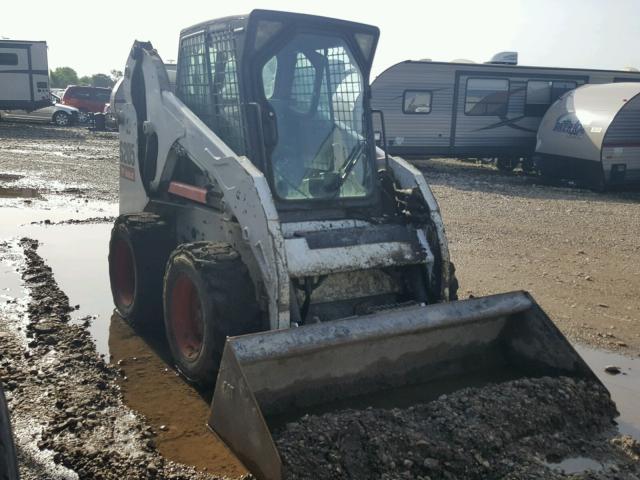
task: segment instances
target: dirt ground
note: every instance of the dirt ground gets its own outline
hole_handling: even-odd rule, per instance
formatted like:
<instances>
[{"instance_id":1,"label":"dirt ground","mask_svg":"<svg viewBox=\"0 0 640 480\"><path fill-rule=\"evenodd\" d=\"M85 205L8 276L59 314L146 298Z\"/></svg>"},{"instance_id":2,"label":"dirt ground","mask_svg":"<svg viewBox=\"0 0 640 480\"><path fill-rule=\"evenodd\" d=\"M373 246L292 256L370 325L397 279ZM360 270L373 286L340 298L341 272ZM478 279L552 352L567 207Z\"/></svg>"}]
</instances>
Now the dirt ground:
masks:
<instances>
[{"instance_id":1,"label":"dirt ground","mask_svg":"<svg viewBox=\"0 0 640 480\"><path fill-rule=\"evenodd\" d=\"M444 219L453 261L460 281L460 298L520 289L529 291L567 336L577 342L599 348L611 349L633 355L640 354L640 191L612 192L603 194L565 186L549 186L524 175L507 175L487 166L447 159L435 159L415 162L424 172L439 202Z\"/></svg>"},{"instance_id":2,"label":"dirt ground","mask_svg":"<svg viewBox=\"0 0 640 480\"><path fill-rule=\"evenodd\" d=\"M239 478L245 470L219 443L203 444L212 438L204 424L209 398L183 382L169 364L160 344L138 336L118 318L109 317L108 339L109 357L100 357L91 337L90 321L72 321L74 306L55 282L56 274L38 254L38 241L20 238L18 225L64 228L86 223L108 224L115 216L118 186L118 146L116 133L91 133L83 129L0 122L0 262L10 286L0 285L0 380L7 387L25 479L118 478ZM639 292L640 272L640 192L595 193L566 186L546 186L520 174L506 175L486 166L439 159L415 162L425 173L441 206L452 255L460 281L460 298L520 289L529 290L566 335L578 343L635 357L640 353ZM627 459L638 459L638 442L609 432L599 440L612 444L610 450L584 450L595 458L603 451L618 458L612 469L592 478L616 478L615 468L626 468ZM582 452L580 443L554 437L550 430L534 442L573 446L559 451L558 461L570 452ZM391 473L388 478L445 478L436 463L422 464L415 476ZM470 458L480 474L489 454L479 449L481 460ZM502 426L482 424L475 433L479 438ZM453 410L449 420L460 422L471 410ZM593 421L611 421L611 408L602 404L602 418ZM524 468L522 478L537 478L540 470ZM463 469L467 458L452 452L451 462L460 460ZM619 478L639 478L627 468ZM69 250L74 250L73 230L69 230ZM176 408L163 409L165 395ZM310 418L309 425L321 425L324 419ZM327 464L344 468L344 464L330 460ZM510 397L504 394L505 410ZM292 434L293 441L303 441Z\"/></svg>"},{"instance_id":3,"label":"dirt ground","mask_svg":"<svg viewBox=\"0 0 640 480\"><path fill-rule=\"evenodd\" d=\"M64 128L45 125L1 121L0 126L0 174L17 176L10 186L37 189L38 196L50 194L70 194L80 198L118 202L118 164L119 150L117 140L117 133L90 133L85 129L73 127ZM4 195L0 189L0 198Z\"/></svg>"}]
</instances>

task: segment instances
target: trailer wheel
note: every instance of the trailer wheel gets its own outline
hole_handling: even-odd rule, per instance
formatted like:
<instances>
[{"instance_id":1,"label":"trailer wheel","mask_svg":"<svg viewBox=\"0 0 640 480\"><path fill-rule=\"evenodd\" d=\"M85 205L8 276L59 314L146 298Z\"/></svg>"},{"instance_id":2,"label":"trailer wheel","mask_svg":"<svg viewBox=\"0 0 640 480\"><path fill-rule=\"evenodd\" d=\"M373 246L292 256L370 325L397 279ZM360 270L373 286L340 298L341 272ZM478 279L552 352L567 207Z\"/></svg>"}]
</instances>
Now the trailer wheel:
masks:
<instances>
[{"instance_id":1,"label":"trailer wheel","mask_svg":"<svg viewBox=\"0 0 640 480\"><path fill-rule=\"evenodd\" d=\"M262 319L253 284L248 271L238 253L229 245L222 243L197 242L179 246L172 254L168 262L164 280L164 318L166 335L176 366L188 380L206 387L214 386L226 337L255 332L262 330Z\"/></svg>"},{"instance_id":2,"label":"trailer wheel","mask_svg":"<svg viewBox=\"0 0 640 480\"><path fill-rule=\"evenodd\" d=\"M108 257L111 288L115 306L121 316L134 327L139 328L155 324L158 317L162 315L162 282L165 265L174 244L170 225L158 215L150 213L121 215L116 221L112 230Z\"/></svg>"},{"instance_id":3,"label":"trailer wheel","mask_svg":"<svg viewBox=\"0 0 640 480\"><path fill-rule=\"evenodd\" d=\"M13 438L8 409L2 388L0 386L0 480L19 480L19 475Z\"/></svg>"},{"instance_id":4,"label":"trailer wheel","mask_svg":"<svg viewBox=\"0 0 640 480\"><path fill-rule=\"evenodd\" d=\"M505 172L512 172L516 167L518 165L519 159L511 157L498 157L496 160L496 166L500 171Z\"/></svg>"},{"instance_id":5,"label":"trailer wheel","mask_svg":"<svg viewBox=\"0 0 640 480\"><path fill-rule=\"evenodd\" d=\"M528 174L534 174L536 171L534 159L530 156L527 156L523 158L521 166L523 171Z\"/></svg>"},{"instance_id":6,"label":"trailer wheel","mask_svg":"<svg viewBox=\"0 0 640 480\"><path fill-rule=\"evenodd\" d=\"M450 271L449 294L449 301L454 301L458 300L458 296L459 282L456 275L456 271L454 263L450 261Z\"/></svg>"}]
</instances>

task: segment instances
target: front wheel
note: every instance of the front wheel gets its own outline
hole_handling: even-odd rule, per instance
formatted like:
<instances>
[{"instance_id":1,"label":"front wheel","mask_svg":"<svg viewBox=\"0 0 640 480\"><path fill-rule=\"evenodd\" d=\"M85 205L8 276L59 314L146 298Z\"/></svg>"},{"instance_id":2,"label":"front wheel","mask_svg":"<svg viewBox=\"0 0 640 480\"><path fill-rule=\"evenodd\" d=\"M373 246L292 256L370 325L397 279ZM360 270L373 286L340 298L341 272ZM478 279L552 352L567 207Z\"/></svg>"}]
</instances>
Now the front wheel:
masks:
<instances>
[{"instance_id":1,"label":"front wheel","mask_svg":"<svg viewBox=\"0 0 640 480\"><path fill-rule=\"evenodd\" d=\"M247 268L237 252L229 245L222 243L198 242L179 246L173 253L168 261L164 279L164 318L167 340L176 366L188 380L206 387L214 386L226 337L255 332L262 329L262 319L253 284Z\"/></svg>"},{"instance_id":2,"label":"front wheel","mask_svg":"<svg viewBox=\"0 0 640 480\"><path fill-rule=\"evenodd\" d=\"M507 157L498 157L496 160L496 167L501 171L506 173L511 172L515 169L518 164L519 160L517 158Z\"/></svg>"},{"instance_id":3,"label":"front wheel","mask_svg":"<svg viewBox=\"0 0 640 480\"><path fill-rule=\"evenodd\" d=\"M65 112L61 111L57 112L53 115L52 120L55 125L63 127L64 126L69 126L71 123L71 119L70 115Z\"/></svg>"}]
</instances>

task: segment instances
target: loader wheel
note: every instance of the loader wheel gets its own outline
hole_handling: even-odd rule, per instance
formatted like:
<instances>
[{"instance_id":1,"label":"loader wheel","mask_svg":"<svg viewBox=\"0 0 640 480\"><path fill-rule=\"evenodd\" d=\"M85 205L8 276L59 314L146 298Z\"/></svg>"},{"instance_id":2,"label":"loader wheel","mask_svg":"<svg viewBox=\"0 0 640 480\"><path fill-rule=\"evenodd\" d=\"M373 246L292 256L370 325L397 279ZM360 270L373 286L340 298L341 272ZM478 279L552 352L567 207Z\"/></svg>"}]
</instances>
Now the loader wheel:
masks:
<instances>
[{"instance_id":1,"label":"loader wheel","mask_svg":"<svg viewBox=\"0 0 640 480\"><path fill-rule=\"evenodd\" d=\"M143 328L155 323L162 314L162 281L166 262L173 247L173 237L169 224L158 215L150 213L122 215L117 219L112 230L109 248L109 271L111 287L114 303L120 315L135 328Z\"/></svg>"},{"instance_id":2,"label":"loader wheel","mask_svg":"<svg viewBox=\"0 0 640 480\"><path fill-rule=\"evenodd\" d=\"M172 254L167 265L164 281L164 319L167 338L176 366L188 380L206 387L214 386L226 337L255 332L262 330L262 319L253 284L248 271L238 253L229 245L222 243L197 242L179 246Z\"/></svg>"}]
</instances>

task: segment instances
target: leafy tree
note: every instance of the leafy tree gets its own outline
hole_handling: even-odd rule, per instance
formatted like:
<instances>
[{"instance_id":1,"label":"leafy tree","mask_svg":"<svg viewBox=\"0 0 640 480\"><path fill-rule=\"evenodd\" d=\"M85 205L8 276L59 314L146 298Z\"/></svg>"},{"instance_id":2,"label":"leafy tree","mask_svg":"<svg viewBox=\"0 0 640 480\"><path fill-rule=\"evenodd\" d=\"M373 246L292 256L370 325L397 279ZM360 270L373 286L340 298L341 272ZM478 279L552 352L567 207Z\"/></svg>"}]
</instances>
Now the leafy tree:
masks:
<instances>
[{"instance_id":1,"label":"leafy tree","mask_svg":"<svg viewBox=\"0 0 640 480\"><path fill-rule=\"evenodd\" d=\"M114 83L114 84L123 76L123 72L119 70L114 69L109 72Z\"/></svg>"},{"instance_id":2,"label":"leafy tree","mask_svg":"<svg viewBox=\"0 0 640 480\"><path fill-rule=\"evenodd\" d=\"M90 86L92 81L91 77L86 75L79 78L78 83L79 85Z\"/></svg>"},{"instance_id":3,"label":"leafy tree","mask_svg":"<svg viewBox=\"0 0 640 480\"><path fill-rule=\"evenodd\" d=\"M79 81L78 76L75 70L69 67L59 67L50 72L50 83L51 87L56 88L64 88L70 85L77 84Z\"/></svg>"},{"instance_id":4,"label":"leafy tree","mask_svg":"<svg viewBox=\"0 0 640 480\"><path fill-rule=\"evenodd\" d=\"M103 87L110 88L113 86L114 82L110 76L102 73L98 73L91 76L91 85L95 87Z\"/></svg>"}]
</instances>

